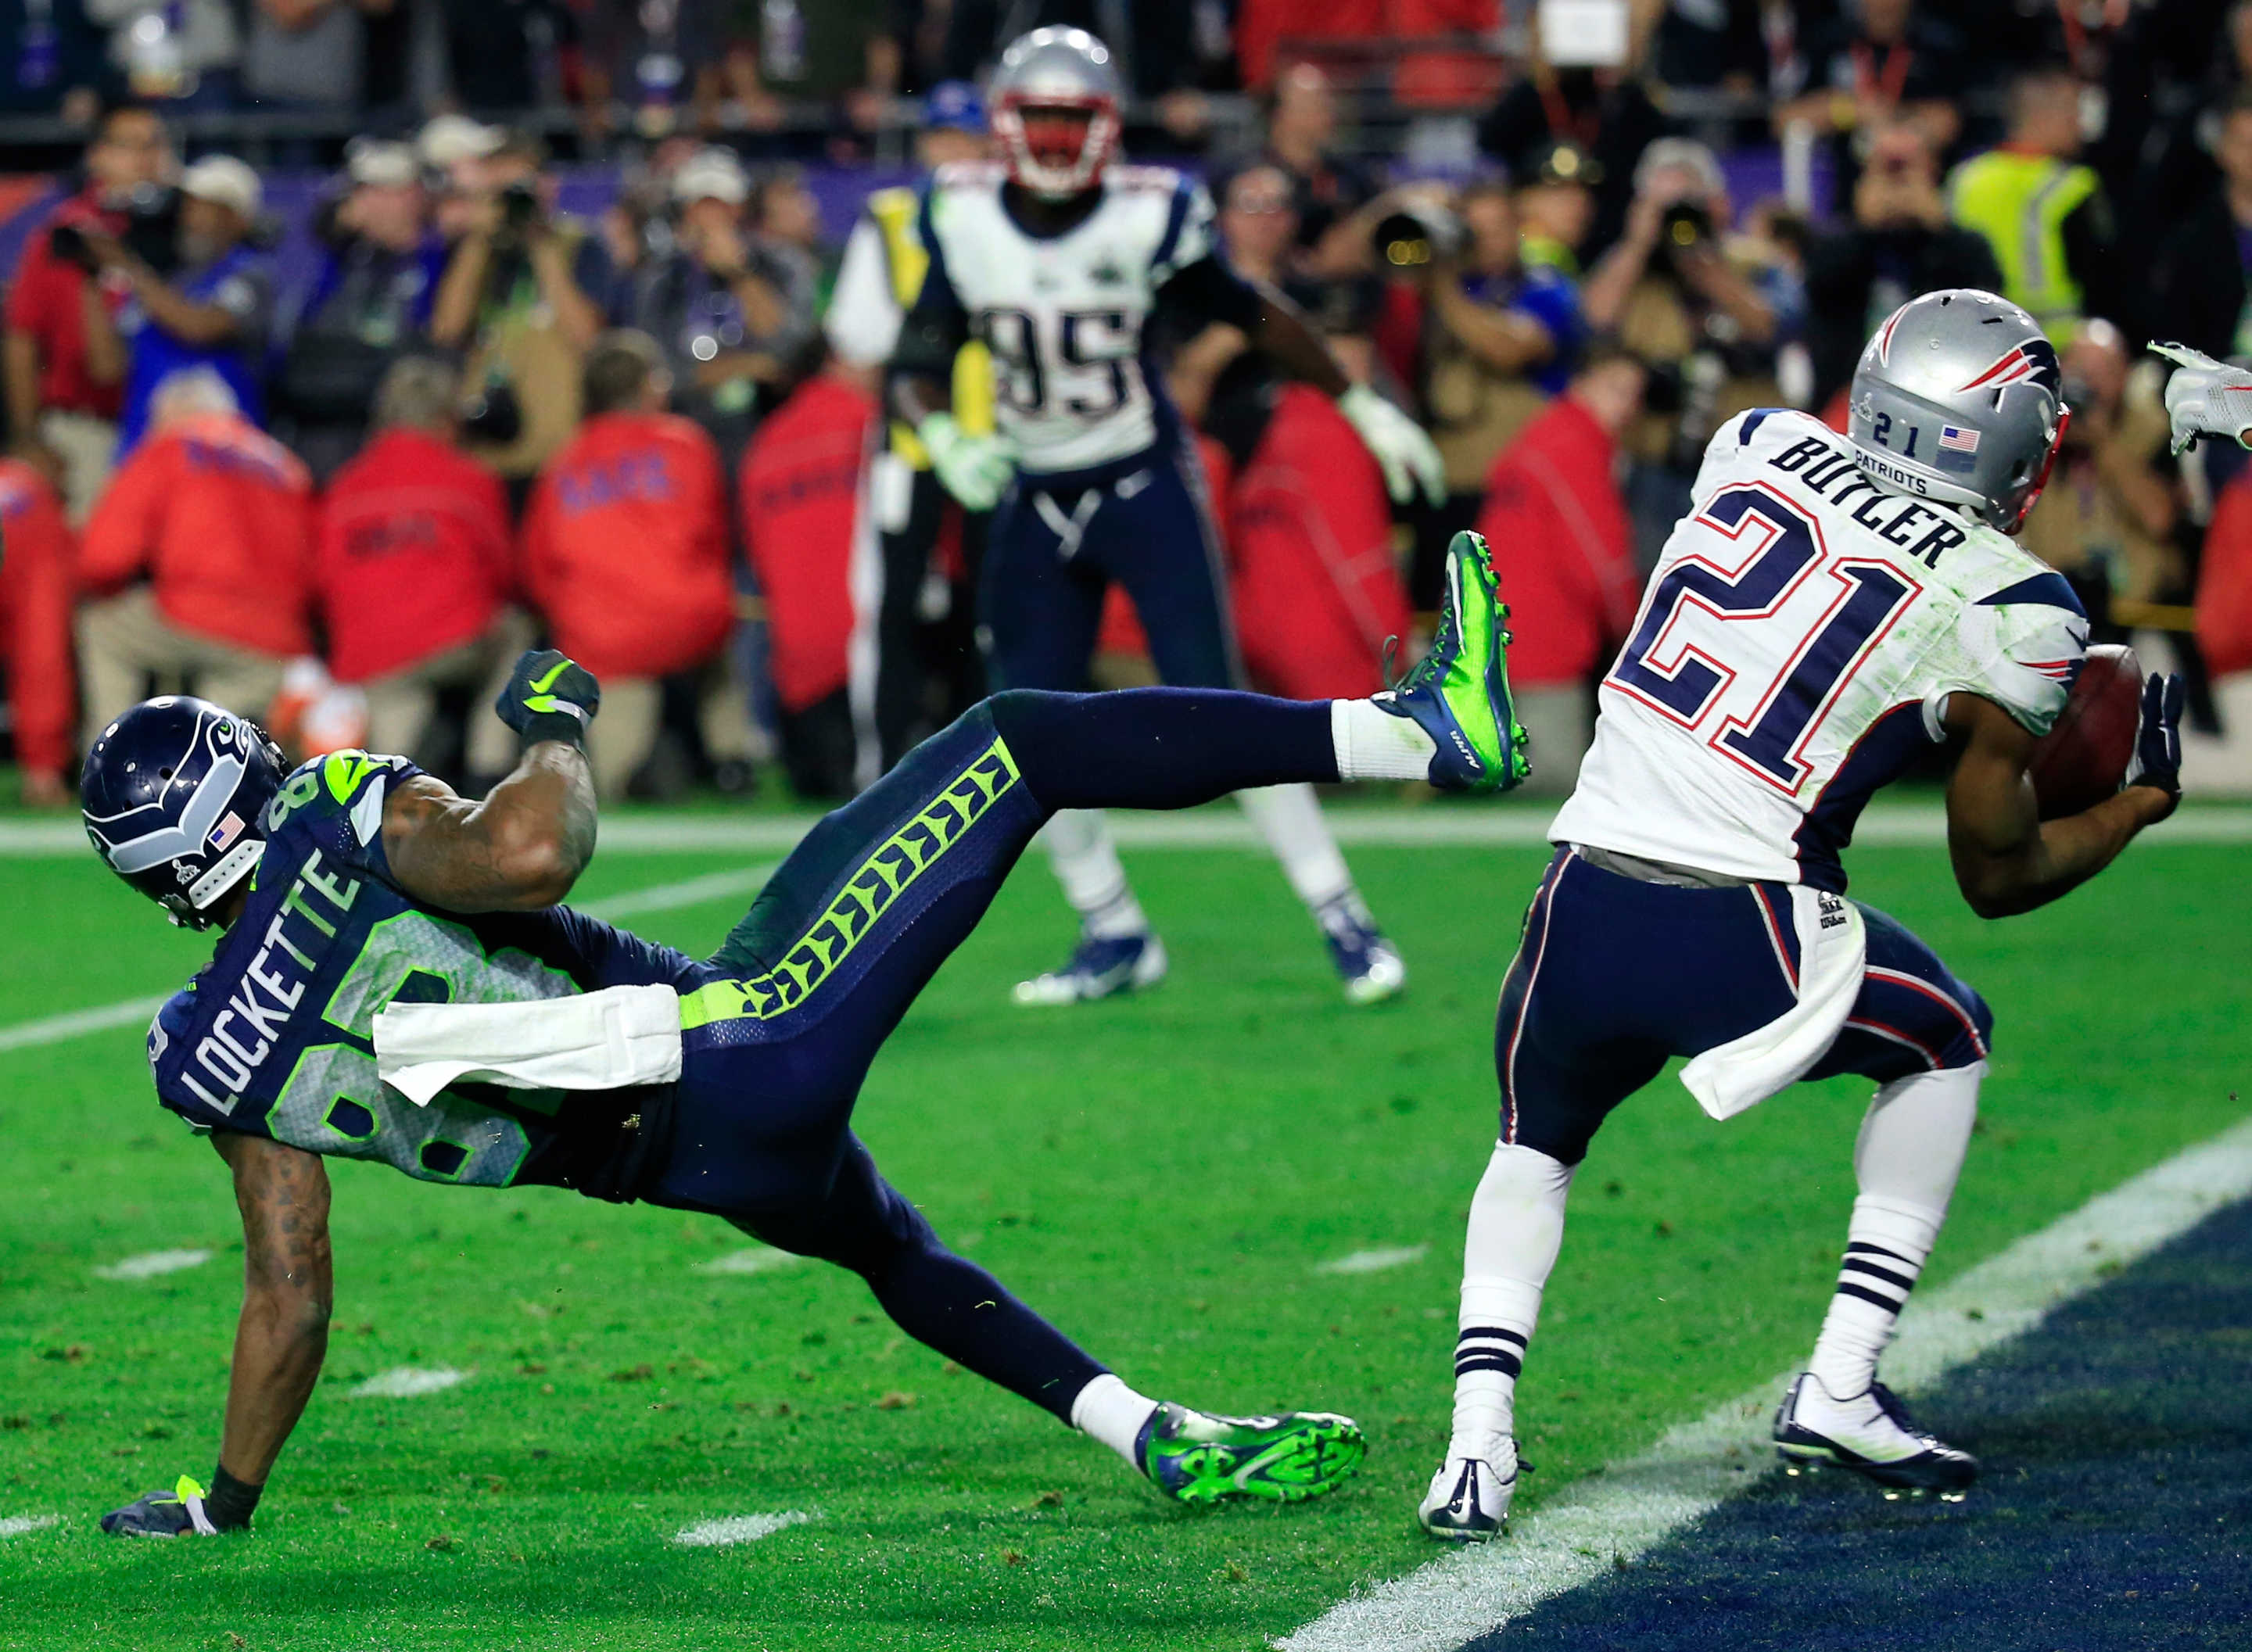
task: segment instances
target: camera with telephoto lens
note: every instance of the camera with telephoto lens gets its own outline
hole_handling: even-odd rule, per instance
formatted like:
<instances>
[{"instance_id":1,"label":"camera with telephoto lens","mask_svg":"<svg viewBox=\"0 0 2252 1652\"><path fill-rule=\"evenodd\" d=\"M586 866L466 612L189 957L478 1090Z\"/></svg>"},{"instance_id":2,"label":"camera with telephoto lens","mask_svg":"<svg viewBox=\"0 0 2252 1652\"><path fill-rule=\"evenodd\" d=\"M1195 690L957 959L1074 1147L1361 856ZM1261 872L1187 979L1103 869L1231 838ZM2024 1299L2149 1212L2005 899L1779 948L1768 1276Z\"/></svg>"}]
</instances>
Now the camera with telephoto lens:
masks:
<instances>
[{"instance_id":1,"label":"camera with telephoto lens","mask_svg":"<svg viewBox=\"0 0 2252 1652\"><path fill-rule=\"evenodd\" d=\"M177 239L181 200L177 190L156 184L142 184L131 191L120 209L125 222L117 237L131 253L160 274L169 274L179 266ZM50 230L49 245L52 255L93 275L100 268L82 228L76 224L61 224Z\"/></svg>"},{"instance_id":2,"label":"camera with telephoto lens","mask_svg":"<svg viewBox=\"0 0 2252 1652\"><path fill-rule=\"evenodd\" d=\"M1665 211L1660 221L1659 244L1669 255L1677 256L1708 245L1713 236L1714 225L1710 212L1703 204L1691 199L1674 203Z\"/></svg>"},{"instance_id":3,"label":"camera with telephoto lens","mask_svg":"<svg viewBox=\"0 0 2252 1652\"><path fill-rule=\"evenodd\" d=\"M503 226L509 232L521 235L539 221L541 216L541 205L535 185L527 180L507 184L500 192Z\"/></svg>"},{"instance_id":4,"label":"camera with telephoto lens","mask_svg":"<svg viewBox=\"0 0 2252 1652\"><path fill-rule=\"evenodd\" d=\"M471 441L504 448L516 441L523 432L522 406L513 387L504 378L491 377L462 411L461 427L463 437Z\"/></svg>"},{"instance_id":5,"label":"camera with telephoto lens","mask_svg":"<svg viewBox=\"0 0 2252 1652\"><path fill-rule=\"evenodd\" d=\"M1371 240L1380 270L1397 274L1415 274L1436 261L1457 255L1467 239L1460 219L1444 207L1427 203L1414 203L1386 214L1375 226Z\"/></svg>"}]
</instances>

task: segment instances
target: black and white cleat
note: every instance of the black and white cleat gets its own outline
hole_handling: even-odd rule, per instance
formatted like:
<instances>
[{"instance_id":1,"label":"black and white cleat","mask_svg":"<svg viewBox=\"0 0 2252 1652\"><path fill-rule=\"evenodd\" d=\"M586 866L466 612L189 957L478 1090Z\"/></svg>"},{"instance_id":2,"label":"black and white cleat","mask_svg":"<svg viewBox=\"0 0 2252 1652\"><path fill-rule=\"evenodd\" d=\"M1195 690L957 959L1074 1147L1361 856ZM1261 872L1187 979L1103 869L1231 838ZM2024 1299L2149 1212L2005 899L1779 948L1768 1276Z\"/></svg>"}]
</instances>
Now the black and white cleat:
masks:
<instances>
[{"instance_id":1,"label":"black and white cleat","mask_svg":"<svg viewBox=\"0 0 2252 1652\"><path fill-rule=\"evenodd\" d=\"M1484 1542L1500 1535L1505 1526L1519 1468L1513 1440L1502 1437L1478 1455L1450 1455L1435 1474L1417 1513L1420 1525L1431 1537L1451 1543Z\"/></svg>"},{"instance_id":2,"label":"black and white cleat","mask_svg":"<svg viewBox=\"0 0 2252 1652\"><path fill-rule=\"evenodd\" d=\"M1777 1413L1773 1437L1787 1472L1795 1475L1827 1463L1848 1469L1878 1483L1888 1501L1936 1496L1946 1502L1962 1502L1979 1472L1976 1459L1918 1428L1898 1398L1881 1384L1873 1383L1866 1392L1843 1400L1835 1399L1810 1371L1796 1378Z\"/></svg>"}]
</instances>

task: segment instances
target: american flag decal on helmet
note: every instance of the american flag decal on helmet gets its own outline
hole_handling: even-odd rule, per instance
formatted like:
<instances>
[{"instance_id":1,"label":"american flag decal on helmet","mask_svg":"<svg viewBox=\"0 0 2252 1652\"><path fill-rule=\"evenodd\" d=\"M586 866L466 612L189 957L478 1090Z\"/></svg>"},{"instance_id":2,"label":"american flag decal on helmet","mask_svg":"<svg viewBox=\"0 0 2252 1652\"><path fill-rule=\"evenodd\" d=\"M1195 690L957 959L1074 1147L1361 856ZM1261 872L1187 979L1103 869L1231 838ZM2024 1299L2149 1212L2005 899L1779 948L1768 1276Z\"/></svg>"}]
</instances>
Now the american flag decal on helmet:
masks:
<instances>
[{"instance_id":1,"label":"american flag decal on helmet","mask_svg":"<svg viewBox=\"0 0 2252 1652\"><path fill-rule=\"evenodd\" d=\"M237 814L229 810L208 836L207 842L213 851L223 852L231 846L242 831L244 823Z\"/></svg>"},{"instance_id":2,"label":"american flag decal on helmet","mask_svg":"<svg viewBox=\"0 0 2252 1652\"><path fill-rule=\"evenodd\" d=\"M1938 440L1936 462L1941 469L1967 473L1974 469L1980 443L1980 434L1976 430L1950 426L1943 426Z\"/></svg>"}]
</instances>

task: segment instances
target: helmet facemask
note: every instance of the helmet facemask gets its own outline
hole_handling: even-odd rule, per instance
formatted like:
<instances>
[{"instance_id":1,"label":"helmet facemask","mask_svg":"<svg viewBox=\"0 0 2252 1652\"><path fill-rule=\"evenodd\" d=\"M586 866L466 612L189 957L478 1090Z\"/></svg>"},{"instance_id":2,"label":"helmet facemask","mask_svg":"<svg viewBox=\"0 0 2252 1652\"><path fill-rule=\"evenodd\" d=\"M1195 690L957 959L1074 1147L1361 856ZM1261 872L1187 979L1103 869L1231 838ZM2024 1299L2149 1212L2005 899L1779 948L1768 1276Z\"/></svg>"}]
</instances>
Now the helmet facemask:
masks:
<instances>
[{"instance_id":1,"label":"helmet facemask","mask_svg":"<svg viewBox=\"0 0 2252 1652\"><path fill-rule=\"evenodd\" d=\"M992 117L1012 182L1045 200L1060 201L1080 195L1095 184L1116 149L1122 126L1116 101L1104 97L1034 96L1011 93L999 99Z\"/></svg>"}]
</instances>

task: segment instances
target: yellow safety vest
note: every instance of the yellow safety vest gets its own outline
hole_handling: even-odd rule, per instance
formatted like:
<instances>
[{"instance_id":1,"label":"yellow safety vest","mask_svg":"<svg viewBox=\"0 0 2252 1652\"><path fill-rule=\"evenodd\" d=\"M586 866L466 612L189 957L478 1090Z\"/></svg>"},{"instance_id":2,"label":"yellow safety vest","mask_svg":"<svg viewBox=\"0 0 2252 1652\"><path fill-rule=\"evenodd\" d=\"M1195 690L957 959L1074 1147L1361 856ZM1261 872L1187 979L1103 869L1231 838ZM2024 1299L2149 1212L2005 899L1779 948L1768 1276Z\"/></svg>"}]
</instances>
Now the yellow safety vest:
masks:
<instances>
[{"instance_id":1,"label":"yellow safety vest","mask_svg":"<svg viewBox=\"0 0 2252 1652\"><path fill-rule=\"evenodd\" d=\"M903 313L913 308L931 260L917 228L917 191L901 187L878 191L870 196L865 207L883 237L893 297ZM956 353L952 377L952 410L958 423L971 434L989 434L994 433L995 379L990 352L982 342L971 340ZM929 459L911 425L895 419L890 427L890 448L916 469L928 469Z\"/></svg>"},{"instance_id":2,"label":"yellow safety vest","mask_svg":"<svg viewBox=\"0 0 2252 1652\"><path fill-rule=\"evenodd\" d=\"M2050 156L1996 149L1957 166L1948 184L1950 215L1956 223L1981 233L1988 242L2004 274L2004 295L2029 310L2059 346L2069 342L2082 317L2083 289L2067 265L2062 223L2097 190L2098 178L2091 168Z\"/></svg>"}]
</instances>

